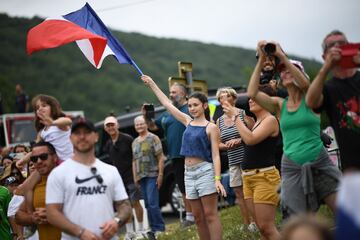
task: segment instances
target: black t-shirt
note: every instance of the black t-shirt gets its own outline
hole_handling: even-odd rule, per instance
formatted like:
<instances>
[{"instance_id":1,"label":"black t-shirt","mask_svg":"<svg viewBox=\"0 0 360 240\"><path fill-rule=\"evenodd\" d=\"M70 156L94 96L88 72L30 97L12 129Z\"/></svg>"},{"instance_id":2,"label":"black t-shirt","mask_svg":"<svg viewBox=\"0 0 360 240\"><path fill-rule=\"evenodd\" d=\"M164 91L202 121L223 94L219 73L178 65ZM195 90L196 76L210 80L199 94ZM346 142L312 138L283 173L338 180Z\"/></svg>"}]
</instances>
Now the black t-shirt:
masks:
<instances>
[{"instance_id":1,"label":"black t-shirt","mask_svg":"<svg viewBox=\"0 0 360 240\"><path fill-rule=\"evenodd\" d=\"M104 149L109 155L110 163L114 165L118 170L121 176L125 186L133 183L132 160L133 156L132 155L132 145L133 139L129 134L119 133L118 140L113 144L111 137L107 142Z\"/></svg>"},{"instance_id":2,"label":"black t-shirt","mask_svg":"<svg viewBox=\"0 0 360 240\"><path fill-rule=\"evenodd\" d=\"M334 129L340 152L341 163L344 170L350 167L355 167L360 169L360 114L360 73L358 70L353 77L343 79L339 79L334 77L325 83L323 92L324 98L323 104L321 108L316 110L325 110L330 120L331 125Z\"/></svg>"}]
</instances>

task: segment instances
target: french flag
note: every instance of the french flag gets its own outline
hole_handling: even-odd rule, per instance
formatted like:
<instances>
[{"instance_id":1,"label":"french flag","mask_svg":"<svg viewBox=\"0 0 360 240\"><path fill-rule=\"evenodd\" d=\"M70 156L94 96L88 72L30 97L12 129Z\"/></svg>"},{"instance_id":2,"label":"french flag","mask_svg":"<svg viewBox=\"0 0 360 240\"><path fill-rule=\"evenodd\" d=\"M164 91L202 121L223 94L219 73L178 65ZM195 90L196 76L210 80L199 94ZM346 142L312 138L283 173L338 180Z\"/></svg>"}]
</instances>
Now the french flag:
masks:
<instances>
[{"instance_id":1,"label":"french flag","mask_svg":"<svg viewBox=\"0 0 360 240\"><path fill-rule=\"evenodd\" d=\"M360 240L360 193L359 189L360 183L360 172L355 172L350 174L345 174L342 180L338 194L336 220L336 226L337 224L336 233L336 240Z\"/></svg>"},{"instance_id":2,"label":"french flag","mask_svg":"<svg viewBox=\"0 0 360 240\"><path fill-rule=\"evenodd\" d=\"M112 54L120 64L132 64L141 76L142 72L118 40L115 38L88 3L86 3L81 9L58 18L49 18L40 24L29 30L27 37L27 52L29 56L34 52L50 48L54 48L75 41L82 52L92 65L99 69L100 68L105 57Z\"/></svg>"}]
</instances>

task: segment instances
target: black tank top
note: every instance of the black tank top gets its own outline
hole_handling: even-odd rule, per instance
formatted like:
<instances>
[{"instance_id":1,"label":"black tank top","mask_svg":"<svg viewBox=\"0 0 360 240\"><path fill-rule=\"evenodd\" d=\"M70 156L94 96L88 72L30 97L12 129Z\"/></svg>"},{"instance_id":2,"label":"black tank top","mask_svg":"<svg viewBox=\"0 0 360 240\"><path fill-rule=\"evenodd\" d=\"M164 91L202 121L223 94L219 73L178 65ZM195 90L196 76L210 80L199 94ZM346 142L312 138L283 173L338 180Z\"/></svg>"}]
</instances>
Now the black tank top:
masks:
<instances>
[{"instance_id":1,"label":"black tank top","mask_svg":"<svg viewBox=\"0 0 360 240\"><path fill-rule=\"evenodd\" d=\"M242 169L246 170L253 169L270 167L275 165L275 153L278 136L274 137L270 136L261 142L255 145L245 145L245 153L244 160L242 164Z\"/></svg>"}]
</instances>

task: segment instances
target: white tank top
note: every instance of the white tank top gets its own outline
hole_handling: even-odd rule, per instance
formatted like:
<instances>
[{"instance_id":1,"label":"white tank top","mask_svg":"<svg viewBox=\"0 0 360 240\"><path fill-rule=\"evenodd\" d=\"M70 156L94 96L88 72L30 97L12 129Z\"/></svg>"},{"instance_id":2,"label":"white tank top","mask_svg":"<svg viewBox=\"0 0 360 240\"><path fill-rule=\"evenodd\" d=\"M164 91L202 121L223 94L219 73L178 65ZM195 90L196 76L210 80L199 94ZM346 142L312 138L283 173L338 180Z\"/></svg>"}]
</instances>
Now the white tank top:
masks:
<instances>
[{"instance_id":1,"label":"white tank top","mask_svg":"<svg viewBox=\"0 0 360 240\"><path fill-rule=\"evenodd\" d=\"M70 129L66 131L62 130L56 126L51 126L46 130L42 129L40 135L43 140L52 144L53 145L60 160L66 160L72 157L73 153L73 146L70 140L71 129L70 131Z\"/></svg>"}]
</instances>

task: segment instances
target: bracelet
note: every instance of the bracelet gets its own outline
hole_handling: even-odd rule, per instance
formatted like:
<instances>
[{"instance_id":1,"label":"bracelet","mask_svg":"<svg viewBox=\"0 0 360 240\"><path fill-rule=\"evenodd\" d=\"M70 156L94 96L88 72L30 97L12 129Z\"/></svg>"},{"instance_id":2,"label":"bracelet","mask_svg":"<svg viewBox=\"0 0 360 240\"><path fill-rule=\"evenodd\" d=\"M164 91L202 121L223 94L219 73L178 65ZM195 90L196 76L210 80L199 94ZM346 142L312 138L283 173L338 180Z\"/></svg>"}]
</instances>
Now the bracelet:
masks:
<instances>
[{"instance_id":1,"label":"bracelet","mask_svg":"<svg viewBox=\"0 0 360 240\"><path fill-rule=\"evenodd\" d=\"M240 116L240 112L239 114L235 115L234 120L235 123L236 119Z\"/></svg>"},{"instance_id":2,"label":"bracelet","mask_svg":"<svg viewBox=\"0 0 360 240\"><path fill-rule=\"evenodd\" d=\"M214 178L215 180L219 180L220 181L221 180L221 176L215 176Z\"/></svg>"},{"instance_id":3,"label":"bracelet","mask_svg":"<svg viewBox=\"0 0 360 240\"><path fill-rule=\"evenodd\" d=\"M85 228L81 228L81 229L78 235L78 237L80 240L82 236L85 231Z\"/></svg>"}]
</instances>

